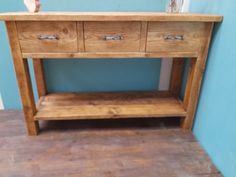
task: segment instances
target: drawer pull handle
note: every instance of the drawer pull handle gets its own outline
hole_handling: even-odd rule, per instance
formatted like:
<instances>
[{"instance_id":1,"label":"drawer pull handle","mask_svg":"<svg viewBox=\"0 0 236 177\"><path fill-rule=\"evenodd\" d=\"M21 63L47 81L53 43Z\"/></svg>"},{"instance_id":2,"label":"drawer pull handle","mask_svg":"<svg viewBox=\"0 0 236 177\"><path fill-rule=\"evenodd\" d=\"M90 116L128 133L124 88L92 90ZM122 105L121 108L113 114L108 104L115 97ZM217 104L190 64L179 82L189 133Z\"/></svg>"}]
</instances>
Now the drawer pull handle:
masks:
<instances>
[{"instance_id":1,"label":"drawer pull handle","mask_svg":"<svg viewBox=\"0 0 236 177\"><path fill-rule=\"evenodd\" d=\"M40 40L59 40L60 38L56 35L39 35L38 38Z\"/></svg>"},{"instance_id":2,"label":"drawer pull handle","mask_svg":"<svg viewBox=\"0 0 236 177\"><path fill-rule=\"evenodd\" d=\"M163 36L164 40L169 41L183 41L184 40L184 36L182 35L165 35Z\"/></svg>"},{"instance_id":3,"label":"drawer pull handle","mask_svg":"<svg viewBox=\"0 0 236 177\"><path fill-rule=\"evenodd\" d=\"M108 41L119 41L124 39L125 38L121 35L114 35L112 36L105 36L104 35L103 40Z\"/></svg>"}]
</instances>

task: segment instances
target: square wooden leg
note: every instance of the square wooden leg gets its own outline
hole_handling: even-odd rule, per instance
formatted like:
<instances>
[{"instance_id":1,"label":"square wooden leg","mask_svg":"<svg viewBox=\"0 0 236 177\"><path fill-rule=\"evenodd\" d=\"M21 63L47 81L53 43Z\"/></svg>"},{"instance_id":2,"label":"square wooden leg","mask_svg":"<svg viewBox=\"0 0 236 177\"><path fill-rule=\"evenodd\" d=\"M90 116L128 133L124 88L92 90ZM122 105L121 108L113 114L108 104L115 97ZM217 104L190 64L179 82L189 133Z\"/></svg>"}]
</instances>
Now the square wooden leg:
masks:
<instances>
[{"instance_id":1,"label":"square wooden leg","mask_svg":"<svg viewBox=\"0 0 236 177\"><path fill-rule=\"evenodd\" d=\"M191 92L193 79L194 77L194 73L196 66L196 59L191 59L190 61L190 65L188 69L188 76L186 85L184 98L183 105L185 110L186 110L190 109L188 108L190 99L191 95L190 97ZM185 129L191 129L189 125L193 123L187 122L191 119L189 115L185 117L184 117L181 122L181 127Z\"/></svg>"},{"instance_id":2,"label":"square wooden leg","mask_svg":"<svg viewBox=\"0 0 236 177\"><path fill-rule=\"evenodd\" d=\"M213 24L209 23L207 27L208 35L206 36L208 36L204 42L206 44L202 49L197 59L191 59L191 63L189 73L186 89L185 94L184 101L183 105L187 112L187 116L183 119L181 127L186 130L191 130L193 126L195 114L198 102L201 86L204 70L205 72L205 68L208 52L208 50L211 38L213 28Z\"/></svg>"},{"instance_id":3,"label":"square wooden leg","mask_svg":"<svg viewBox=\"0 0 236 177\"><path fill-rule=\"evenodd\" d=\"M43 61L42 59L34 58L33 59L33 65L34 69L35 77L37 88L39 99L41 96L45 96L47 92L44 76Z\"/></svg>"},{"instance_id":4,"label":"square wooden leg","mask_svg":"<svg viewBox=\"0 0 236 177\"><path fill-rule=\"evenodd\" d=\"M36 108L35 103L30 77L28 65L28 61L22 57L20 46L19 44L17 30L15 22L10 21L12 22L6 22L7 29L11 47L13 60L15 69L21 97L22 101L23 109L25 117L27 129L29 135L36 135L38 134L39 126L38 122L34 120L34 116L36 112Z\"/></svg>"},{"instance_id":5,"label":"square wooden leg","mask_svg":"<svg viewBox=\"0 0 236 177\"><path fill-rule=\"evenodd\" d=\"M172 95L178 97L179 97L180 92L181 88L182 79L184 64L184 59L180 58L175 58L173 59L172 70L171 75L170 86L169 90Z\"/></svg>"}]
</instances>

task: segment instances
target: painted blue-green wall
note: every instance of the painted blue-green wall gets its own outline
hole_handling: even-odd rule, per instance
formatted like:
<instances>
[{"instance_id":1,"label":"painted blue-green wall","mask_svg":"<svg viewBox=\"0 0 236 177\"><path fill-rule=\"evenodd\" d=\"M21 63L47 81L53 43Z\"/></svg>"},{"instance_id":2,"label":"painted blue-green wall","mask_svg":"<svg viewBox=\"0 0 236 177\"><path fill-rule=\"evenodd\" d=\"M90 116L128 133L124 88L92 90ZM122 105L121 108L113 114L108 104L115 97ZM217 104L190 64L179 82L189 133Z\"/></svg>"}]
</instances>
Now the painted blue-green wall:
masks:
<instances>
[{"instance_id":1,"label":"painted blue-green wall","mask_svg":"<svg viewBox=\"0 0 236 177\"><path fill-rule=\"evenodd\" d=\"M212 45L210 52L200 98L194 129L194 133L196 137L225 177L236 177L236 22L236 5L235 0L219 1L206 0L202 1L196 0L192 0L190 9L192 12L211 13L224 15L224 21L221 25L217 25Z\"/></svg>"},{"instance_id":2,"label":"painted blue-green wall","mask_svg":"<svg viewBox=\"0 0 236 177\"><path fill-rule=\"evenodd\" d=\"M144 59L127 60L117 59L112 60L75 60L67 61L63 60L57 61L53 60L44 62L45 66L46 80L49 92L56 91L106 91L135 90L152 90L158 87L160 67L160 60ZM42 11L164 11L165 7L165 0L99 0L101 1L93 0L41 0L42 4ZM21 108L19 94L11 57L4 24L0 22L0 90L3 99L4 105L6 109L17 109ZM12 0L8 1L0 1L0 12L15 11L24 11L26 10L23 4L23 0ZM30 68L32 72L32 66ZM34 81L33 83L35 89Z\"/></svg>"}]
</instances>

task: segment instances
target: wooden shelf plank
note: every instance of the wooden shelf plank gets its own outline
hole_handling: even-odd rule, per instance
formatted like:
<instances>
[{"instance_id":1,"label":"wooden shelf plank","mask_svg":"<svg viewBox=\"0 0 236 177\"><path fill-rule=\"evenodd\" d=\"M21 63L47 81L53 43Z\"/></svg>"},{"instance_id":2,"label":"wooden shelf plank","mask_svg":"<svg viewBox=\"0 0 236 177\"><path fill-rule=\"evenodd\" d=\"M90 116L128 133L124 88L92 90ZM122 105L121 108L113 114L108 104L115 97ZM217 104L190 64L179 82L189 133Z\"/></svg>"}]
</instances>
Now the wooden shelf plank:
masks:
<instances>
[{"instance_id":1,"label":"wooden shelf plank","mask_svg":"<svg viewBox=\"0 0 236 177\"><path fill-rule=\"evenodd\" d=\"M199 14L183 13L170 13L148 12L41 12L37 13L21 12L12 12L8 13L1 13L0 16L0 20L15 21L27 20L30 21L60 21L58 20L65 21L114 21L112 20L119 21L179 21L212 22L218 22L222 21L223 17L218 15Z\"/></svg>"},{"instance_id":2,"label":"wooden shelf plank","mask_svg":"<svg viewBox=\"0 0 236 177\"><path fill-rule=\"evenodd\" d=\"M156 117L179 117L186 116L186 112L183 107L181 102L176 98L172 97L169 93L165 92L131 92L125 93L59 93L49 94L45 96L41 97L38 106L38 111L35 116L35 120L53 120L76 119L100 119L123 118L136 118L143 117L141 118Z\"/></svg>"}]
</instances>

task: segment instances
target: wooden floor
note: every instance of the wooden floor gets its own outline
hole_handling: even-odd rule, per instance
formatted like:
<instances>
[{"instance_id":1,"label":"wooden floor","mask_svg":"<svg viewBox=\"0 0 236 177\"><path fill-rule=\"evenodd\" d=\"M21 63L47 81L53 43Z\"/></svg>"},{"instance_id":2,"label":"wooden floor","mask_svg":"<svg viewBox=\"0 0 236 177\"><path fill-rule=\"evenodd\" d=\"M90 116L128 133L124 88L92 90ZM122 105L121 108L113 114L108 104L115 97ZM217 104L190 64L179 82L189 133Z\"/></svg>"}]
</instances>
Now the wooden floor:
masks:
<instances>
[{"instance_id":1,"label":"wooden floor","mask_svg":"<svg viewBox=\"0 0 236 177\"><path fill-rule=\"evenodd\" d=\"M141 120L137 119L116 121L117 120L81 121L60 121L42 122L41 126L43 130L39 136L35 137L26 137L22 113L18 111L2 111L0 114L0 177L221 177L219 171L214 167L205 153L196 141L191 133L187 133L177 128L175 119L169 122L170 126L166 127L165 121L158 119L147 119Z\"/></svg>"}]
</instances>

